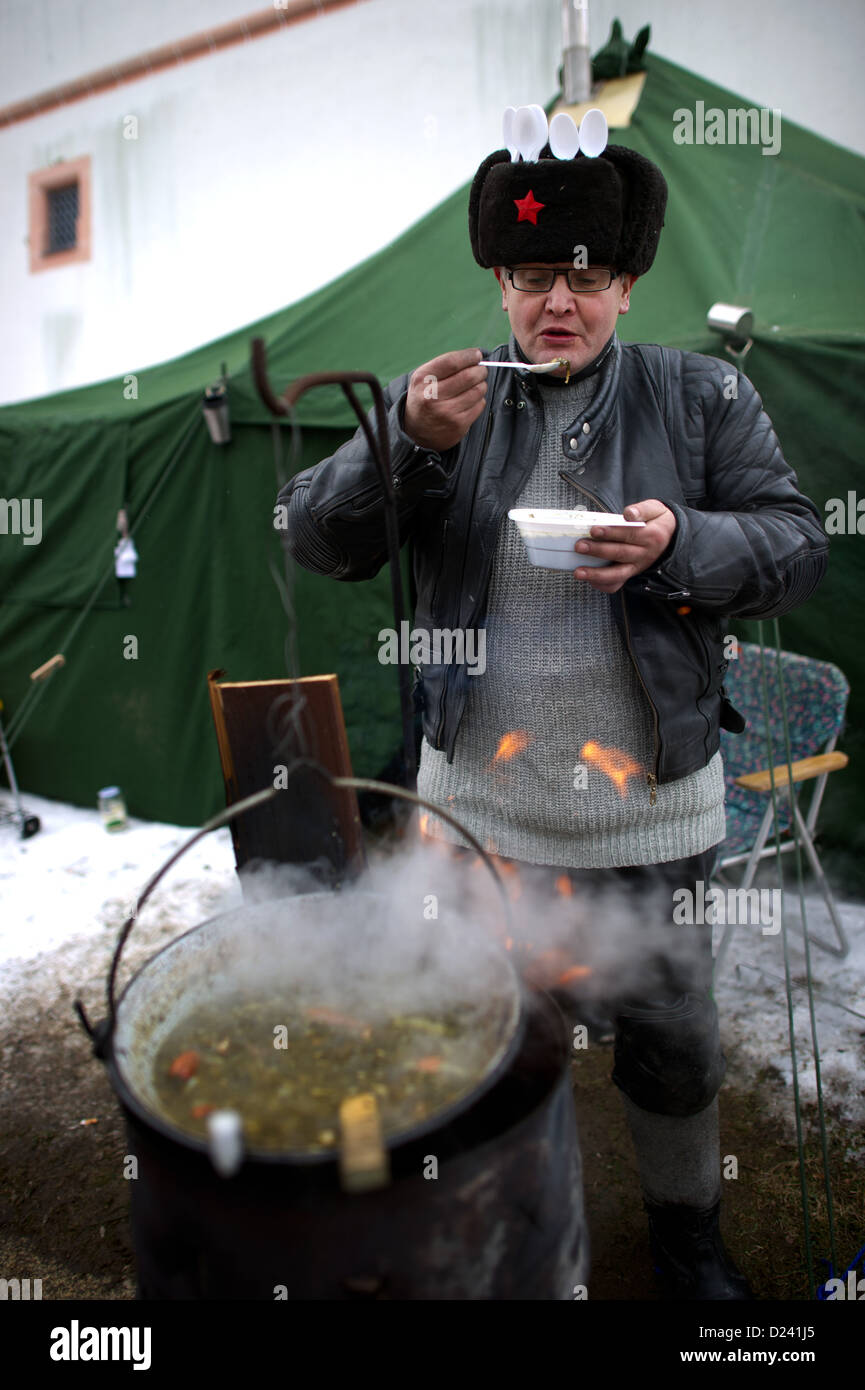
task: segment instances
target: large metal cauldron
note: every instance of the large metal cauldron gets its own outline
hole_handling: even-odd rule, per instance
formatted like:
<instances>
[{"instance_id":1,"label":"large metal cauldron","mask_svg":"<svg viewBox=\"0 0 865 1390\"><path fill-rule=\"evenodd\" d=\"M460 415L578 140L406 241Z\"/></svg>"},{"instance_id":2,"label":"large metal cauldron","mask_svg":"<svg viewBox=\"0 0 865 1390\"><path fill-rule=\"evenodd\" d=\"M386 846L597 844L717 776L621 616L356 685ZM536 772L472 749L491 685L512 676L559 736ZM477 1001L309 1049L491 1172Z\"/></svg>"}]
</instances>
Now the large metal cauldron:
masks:
<instances>
[{"instance_id":1,"label":"large metal cauldron","mask_svg":"<svg viewBox=\"0 0 865 1390\"><path fill-rule=\"evenodd\" d=\"M201 924L161 950L131 981L120 1000L108 1058L111 1079L125 1107L167 1136L207 1153L207 1143L184 1133L163 1114L155 1084L155 1059L163 1042L179 1022L200 1006L230 999L241 988L264 997L280 991L306 993L310 1003L324 1003L366 1019L374 999L390 1011L407 1013L460 1004L472 1009L472 1027L463 1044L467 1082L463 1093L446 1109L398 1133L391 1141L415 1138L436 1129L490 1088L520 1045L523 1026L520 984L509 957L484 933L464 924L424 923L410 932L386 899L373 894L319 892L240 908ZM291 1153L295 1161L326 1162L327 1152ZM287 1151L253 1150L265 1161L278 1161ZM399 989L402 1005L389 1004Z\"/></svg>"},{"instance_id":2,"label":"large metal cauldron","mask_svg":"<svg viewBox=\"0 0 865 1390\"><path fill-rule=\"evenodd\" d=\"M315 894L246 908L206 922L160 951L131 981L118 1004L115 1026L103 1055L125 1114L131 1151L138 1158L138 1176L131 1186L132 1223L141 1298L342 1299L360 1297L403 1299L564 1299L587 1275L580 1160L569 1078L569 1040L556 1005L539 995L525 1005L509 957L482 933L462 929L451 984L464 995L467 981L482 980L486 1001L480 1066L468 1091L445 1110L388 1138L391 1184L377 1191L351 1195L341 1189L337 1156L330 1152L292 1153L249 1149L238 1172L228 1180L216 1175L205 1142L185 1133L160 1114L153 1086L153 1060L163 1038L197 1001L258 970L272 988L276 961L292 980L300 959L313 979L318 968L374 973L393 966L391 937L377 930L376 899L368 894L370 913L353 960L326 947L337 917L346 911L339 894ZM445 932L436 965L450 954ZM287 941L309 948L284 950Z\"/></svg>"},{"instance_id":3,"label":"large metal cauldron","mask_svg":"<svg viewBox=\"0 0 865 1390\"><path fill-rule=\"evenodd\" d=\"M170 1140L126 1110L129 1149L138 1157L138 1180L131 1184L131 1213L140 1297L145 1299L434 1300L567 1300L588 1277L588 1243L583 1211L581 1166L568 1064L569 1041L559 1009L544 995L533 999L520 1049L492 1088L439 1129L421 1139L400 1141L391 1148L392 1181L389 1187L356 1196L342 1192L334 1159L312 1164L286 1159L269 1162L251 1156L232 1180L219 1179L207 1158L187 1144Z\"/></svg>"}]
</instances>

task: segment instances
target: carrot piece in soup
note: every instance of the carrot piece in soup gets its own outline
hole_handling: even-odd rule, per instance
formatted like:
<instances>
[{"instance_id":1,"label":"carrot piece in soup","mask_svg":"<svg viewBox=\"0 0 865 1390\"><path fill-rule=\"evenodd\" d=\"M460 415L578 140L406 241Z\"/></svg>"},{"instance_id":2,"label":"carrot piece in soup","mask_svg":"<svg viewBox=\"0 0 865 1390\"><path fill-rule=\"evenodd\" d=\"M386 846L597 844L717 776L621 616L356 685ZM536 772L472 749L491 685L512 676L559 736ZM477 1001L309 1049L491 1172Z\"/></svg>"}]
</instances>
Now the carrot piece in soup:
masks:
<instances>
[{"instance_id":1,"label":"carrot piece in soup","mask_svg":"<svg viewBox=\"0 0 865 1390\"><path fill-rule=\"evenodd\" d=\"M188 1080L197 1072L200 1061L199 1054L193 1050L189 1050L178 1055L170 1065L169 1074L184 1080Z\"/></svg>"}]
</instances>

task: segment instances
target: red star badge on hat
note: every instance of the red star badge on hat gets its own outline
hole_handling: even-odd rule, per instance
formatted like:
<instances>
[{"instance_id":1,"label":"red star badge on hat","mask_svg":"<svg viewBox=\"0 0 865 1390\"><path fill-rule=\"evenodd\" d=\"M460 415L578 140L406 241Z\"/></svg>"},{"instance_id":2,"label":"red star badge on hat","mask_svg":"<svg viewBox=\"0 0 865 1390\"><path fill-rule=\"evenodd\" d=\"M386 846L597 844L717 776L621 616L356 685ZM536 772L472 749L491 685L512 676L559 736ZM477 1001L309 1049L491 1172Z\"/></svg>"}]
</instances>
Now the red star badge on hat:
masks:
<instances>
[{"instance_id":1,"label":"red star badge on hat","mask_svg":"<svg viewBox=\"0 0 865 1390\"><path fill-rule=\"evenodd\" d=\"M533 193L530 189L524 198L517 200L513 200L518 208L518 222L527 221L531 222L533 225L537 225L537 214L545 205L535 200Z\"/></svg>"}]
</instances>

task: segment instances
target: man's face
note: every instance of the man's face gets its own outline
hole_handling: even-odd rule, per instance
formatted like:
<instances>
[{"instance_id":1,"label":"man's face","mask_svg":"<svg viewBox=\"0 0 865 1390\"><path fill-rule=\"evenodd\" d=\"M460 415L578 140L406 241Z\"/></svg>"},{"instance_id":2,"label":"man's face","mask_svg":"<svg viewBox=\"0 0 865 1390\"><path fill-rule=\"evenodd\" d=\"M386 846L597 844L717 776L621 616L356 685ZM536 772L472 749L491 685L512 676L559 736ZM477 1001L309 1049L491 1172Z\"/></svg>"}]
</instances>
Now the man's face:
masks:
<instances>
[{"instance_id":1,"label":"man's face","mask_svg":"<svg viewBox=\"0 0 865 1390\"><path fill-rule=\"evenodd\" d=\"M502 307L508 314L512 331L524 354L531 363L548 362L557 357L567 358L572 371L578 371L596 358L614 330L618 315L628 312L630 291L637 277L627 273L615 278L607 289L590 293L574 293L563 276L557 276L549 292L533 293L516 290L508 278L504 267L495 267L495 274L502 290ZM572 268L572 262L559 262L553 268L563 270Z\"/></svg>"}]
</instances>

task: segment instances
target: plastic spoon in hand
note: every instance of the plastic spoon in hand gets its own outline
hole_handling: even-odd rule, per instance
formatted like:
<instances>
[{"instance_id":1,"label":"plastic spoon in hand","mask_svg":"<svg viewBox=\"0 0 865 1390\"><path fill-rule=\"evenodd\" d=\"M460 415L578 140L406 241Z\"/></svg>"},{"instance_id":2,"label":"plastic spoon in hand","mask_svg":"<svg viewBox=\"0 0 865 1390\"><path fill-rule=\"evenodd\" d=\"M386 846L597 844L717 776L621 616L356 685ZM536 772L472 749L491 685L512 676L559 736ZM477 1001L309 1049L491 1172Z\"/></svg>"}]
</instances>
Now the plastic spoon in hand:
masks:
<instances>
[{"instance_id":1,"label":"plastic spoon in hand","mask_svg":"<svg viewBox=\"0 0 865 1390\"><path fill-rule=\"evenodd\" d=\"M521 362L495 361L481 361L478 365L489 367L505 367L531 373L542 374L549 373L562 367L566 368L565 382L569 381L570 365L567 359L557 358L549 362L537 364L529 364Z\"/></svg>"}]
</instances>

